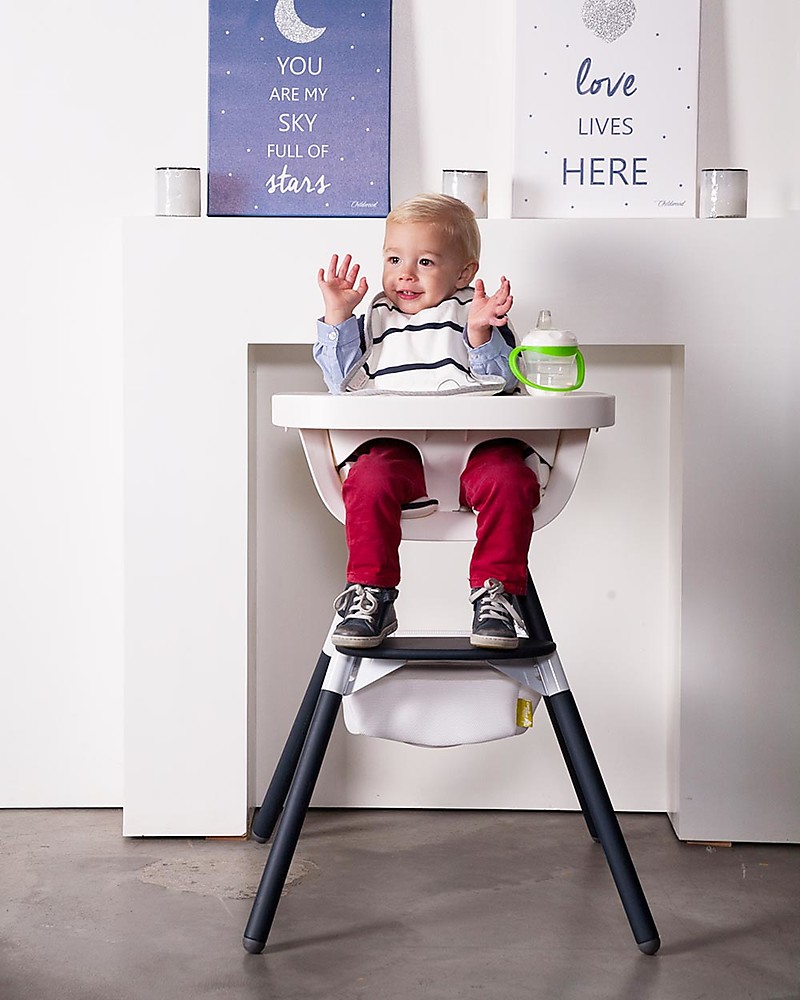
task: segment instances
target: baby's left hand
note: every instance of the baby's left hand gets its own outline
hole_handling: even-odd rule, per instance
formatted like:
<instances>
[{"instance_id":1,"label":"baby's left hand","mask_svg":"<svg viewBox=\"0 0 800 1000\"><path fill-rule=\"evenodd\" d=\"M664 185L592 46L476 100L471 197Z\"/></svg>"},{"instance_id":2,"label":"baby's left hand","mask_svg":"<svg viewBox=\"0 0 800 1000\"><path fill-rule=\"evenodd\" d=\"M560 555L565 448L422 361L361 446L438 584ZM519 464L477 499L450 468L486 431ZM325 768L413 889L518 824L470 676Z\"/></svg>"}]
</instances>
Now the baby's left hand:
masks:
<instances>
[{"instance_id":1,"label":"baby's left hand","mask_svg":"<svg viewBox=\"0 0 800 1000\"><path fill-rule=\"evenodd\" d=\"M469 308L467 330L468 339L472 347L479 347L491 338L491 328L503 326L507 323L507 314L513 303L509 280L502 275L499 289L491 296L486 295L484 283L481 279L476 279L474 296Z\"/></svg>"}]
</instances>

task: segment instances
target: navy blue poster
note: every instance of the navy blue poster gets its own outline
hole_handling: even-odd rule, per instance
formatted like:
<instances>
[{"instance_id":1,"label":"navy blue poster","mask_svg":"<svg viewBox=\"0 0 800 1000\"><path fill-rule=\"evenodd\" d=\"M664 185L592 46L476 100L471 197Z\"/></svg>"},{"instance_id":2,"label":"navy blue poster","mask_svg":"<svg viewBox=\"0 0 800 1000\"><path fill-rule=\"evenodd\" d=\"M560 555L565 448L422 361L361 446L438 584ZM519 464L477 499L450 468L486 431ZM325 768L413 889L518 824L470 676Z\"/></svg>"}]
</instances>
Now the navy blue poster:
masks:
<instances>
[{"instance_id":1,"label":"navy blue poster","mask_svg":"<svg viewBox=\"0 0 800 1000\"><path fill-rule=\"evenodd\" d=\"M210 0L208 216L298 216L383 217L389 212L389 144L391 0Z\"/></svg>"}]
</instances>

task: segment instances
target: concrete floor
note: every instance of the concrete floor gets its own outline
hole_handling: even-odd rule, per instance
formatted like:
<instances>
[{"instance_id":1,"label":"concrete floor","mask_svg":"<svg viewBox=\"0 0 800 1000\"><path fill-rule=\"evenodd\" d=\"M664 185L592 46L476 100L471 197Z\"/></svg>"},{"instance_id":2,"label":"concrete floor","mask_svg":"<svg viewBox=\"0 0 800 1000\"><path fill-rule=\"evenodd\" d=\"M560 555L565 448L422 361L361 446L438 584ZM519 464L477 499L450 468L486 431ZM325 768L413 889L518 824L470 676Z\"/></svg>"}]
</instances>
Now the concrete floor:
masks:
<instances>
[{"instance_id":1,"label":"concrete floor","mask_svg":"<svg viewBox=\"0 0 800 1000\"><path fill-rule=\"evenodd\" d=\"M634 943L599 846L589 839L580 813L313 810L309 815L267 949L256 957L242 951L241 937L267 848L252 842L121 838L121 814L114 810L27 810L0 812L0 999L5 1000L302 1000L516 998L555 1000L798 1000L800 996L800 847L751 844L725 849L680 844L662 815L622 815L621 822L664 944L656 958L642 955Z\"/></svg>"}]
</instances>

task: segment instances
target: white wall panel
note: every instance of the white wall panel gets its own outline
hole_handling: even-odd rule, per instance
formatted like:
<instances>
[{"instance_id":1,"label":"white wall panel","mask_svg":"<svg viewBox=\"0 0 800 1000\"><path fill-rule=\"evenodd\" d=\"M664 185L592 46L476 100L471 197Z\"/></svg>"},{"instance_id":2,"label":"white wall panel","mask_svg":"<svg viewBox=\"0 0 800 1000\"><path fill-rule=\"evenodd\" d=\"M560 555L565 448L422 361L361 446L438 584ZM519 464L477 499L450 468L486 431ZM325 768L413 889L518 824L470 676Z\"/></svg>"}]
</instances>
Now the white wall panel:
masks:
<instances>
[{"instance_id":1,"label":"white wall panel","mask_svg":"<svg viewBox=\"0 0 800 1000\"><path fill-rule=\"evenodd\" d=\"M796 760L800 747L790 714L798 698L798 449L791 362L769 367L770 383L755 390L752 331L761 330L767 301L774 356L788 361L798 354L792 328L799 298L791 278L800 236L800 220L487 221L482 223L487 270L509 256L518 272L536 279L517 283L516 318L522 330L547 306L590 347L590 387L618 393L617 425L594 436L577 493L557 522L534 538L535 564L544 604L618 807L669 810L683 839L788 840L800 838ZM261 413L255 418L257 466L255 540L256 718L259 795L315 656L344 563L339 530L313 498L298 450L266 422L267 398L275 388L308 388L316 374L297 348L267 346L287 338L311 340L318 306L312 280L318 252L297 220L196 220L177 226L170 220L138 220L126 224L126 344L132 347L125 380L136 406L126 421L131 476L126 501L129 594L137 612L159 597L146 591L147 552L162 535L170 543L157 549L173 586L169 616L140 617L129 629L128 672L137 689L127 706L126 770L145 774L161 766L177 792L151 813L146 782L125 810L132 832L186 832L184 824L208 822L209 801L221 806L214 824L242 825L246 781L241 739L247 716L247 660L241 616L248 557L241 498L248 493L244 372L250 343L250 387ZM568 790L544 725L536 734L490 748L444 752L433 764L405 748L351 740L336 742L320 786L320 803L564 807ZM156 505L142 482L142 467L167 463L176 446L174 429L197 425L204 447ZM219 696L201 712L185 712L179 686L161 684L163 703L148 704L147 691L190 668L219 684ZM171 512L184 509L202 525L219 564L202 568L169 538ZM360 258L381 238L379 220L330 220L313 224L322 244L340 238ZM292 307L264 316L257 276L264 264ZM441 568L444 612L455 617L467 612L464 595ZM192 763L214 737L214 775L226 775L223 796L211 791L212 773ZM425 604L421 590L404 590L401 614L418 615ZM223 631L206 644L196 642L197 619ZM173 635L186 634L191 655L173 656ZM168 718L172 750L153 736ZM421 547L406 563L430 569ZM462 776L471 771L488 776L465 787ZM769 685L754 670L755 657L769 672Z\"/></svg>"},{"instance_id":2,"label":"white wall panel","mask_svg":"<svg viewBox=\"0 0 800 1000\"><path fill-rule=\"evenodd\" d=\"M8 4L0 46L0 78L4 94L3 220L4 288L0 309L4 357L0 379L4 487L0 494L0 596L4 610L0 638L0 667L4 689L0 710L0 806L118 805L122 800L123 626L122 601L122 218L152 214L152 167L165 164L205 164L206 4L184 0L117 5L91 0L65 4L42 0L34 5ZM490 214L502 218L510 208L512 0L487 7L483 0L395 0L392 171L395 198L438 187L442 167L483 166L491 171ZM699 164L749 166L751 215L770 215L800 208L800 149L797 107L799 6L792 0L772 0L756 7L747 0L703 0ZM601 261L609 293L598 307L619 309L614 272ZM464 66L487 67L478 88ZM683 319L697 309L692 298L681 303ZM265 280L255 262L253 280ZM762 293L745 285L743 295Z\"/></svg>"}]
</instances>

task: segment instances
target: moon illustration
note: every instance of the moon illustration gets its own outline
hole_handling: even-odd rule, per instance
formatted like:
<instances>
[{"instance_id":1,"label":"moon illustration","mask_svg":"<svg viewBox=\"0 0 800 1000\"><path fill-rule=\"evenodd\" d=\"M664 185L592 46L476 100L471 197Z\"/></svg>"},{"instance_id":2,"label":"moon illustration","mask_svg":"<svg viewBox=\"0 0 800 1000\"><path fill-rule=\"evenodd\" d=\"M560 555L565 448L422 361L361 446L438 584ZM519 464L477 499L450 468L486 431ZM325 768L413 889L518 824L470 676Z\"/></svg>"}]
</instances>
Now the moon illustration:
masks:
<instances>
[{"instance_id":1,"label":"moon illustration","mask_svg":"<svg viewBox=\"0 0 800 1000\"><path fill-rule=\"evenodd\" d=\"M274 12L274 17L277 28L287 40L297 43L307 43L315 41L326 31L326 27L316 27L306 24L298 15L295 9L295 0L278 0Z\"/></svg>"}]
</instances>

